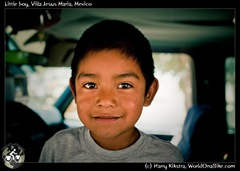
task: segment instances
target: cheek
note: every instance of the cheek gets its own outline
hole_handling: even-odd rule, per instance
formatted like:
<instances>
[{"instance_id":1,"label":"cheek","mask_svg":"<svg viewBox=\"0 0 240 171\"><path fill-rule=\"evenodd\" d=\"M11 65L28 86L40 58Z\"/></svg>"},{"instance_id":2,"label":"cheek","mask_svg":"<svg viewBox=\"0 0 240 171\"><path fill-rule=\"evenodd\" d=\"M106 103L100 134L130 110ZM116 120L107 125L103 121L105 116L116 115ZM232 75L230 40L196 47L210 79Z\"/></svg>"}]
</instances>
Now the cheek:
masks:
<instances>
[{"instance_id":1,"label":"cheek","mask_svg":"<svg viewBox=\"0 0 240 171\"><path fill-rule=\"evenodd\" d=\"M144 100L144 96L137 93L135 95L131 94L133 95L126 95L121 97L121 100L119 100L119 104L120 104L122 108L124 108L126 112L130 114L128 115L140 115L142 111Z\"/></svg>"},{"instance_id":2,"label":"cheek","mask_svg":"<svg viewBox=\"0 0 240 171\"><path fill-rule=\"evenodd\" d=\"M92 93L87 93L84 91L83 90L81 86L77 84L76 83L76 87L75 85L76 89L75 102L78 108L82 110L83 109L89 105L92 100Z\"/></svg>"},{"instance_id":3,"label":"cheek","mask_svg":"<svg viewBox=\"0 0 240 171\"><path fill-rule=\"evenodd\" d=\"M87 116L88 112L89 114L90 109L92 109L93 105L93 101L91 97L84 95L83 94L79 95L79 93L78 93L75 98L75 102L77 107L78 116L80 116L78 117Z\"/></svg>"}]
</instances>

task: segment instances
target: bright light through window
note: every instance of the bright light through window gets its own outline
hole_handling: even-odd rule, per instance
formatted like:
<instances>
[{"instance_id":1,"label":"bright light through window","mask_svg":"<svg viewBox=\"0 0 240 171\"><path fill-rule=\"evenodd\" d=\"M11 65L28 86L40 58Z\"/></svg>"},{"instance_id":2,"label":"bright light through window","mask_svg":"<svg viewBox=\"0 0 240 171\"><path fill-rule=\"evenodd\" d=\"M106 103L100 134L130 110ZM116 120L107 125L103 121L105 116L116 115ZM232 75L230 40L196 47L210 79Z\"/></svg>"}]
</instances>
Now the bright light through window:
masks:
<instances>
[{"instance_id":1,"label":"bright light through window","mask_svg":"<svg viewBox=\"0 0 240 171\"><path fill-rule=\"evenodd\" d=\"M228 129L228 133L231 134L235 134L235 59L234 57L230 57L226 59L225 64L225 88L226 106L226 116Z\"/></svg>"}]
</instances>

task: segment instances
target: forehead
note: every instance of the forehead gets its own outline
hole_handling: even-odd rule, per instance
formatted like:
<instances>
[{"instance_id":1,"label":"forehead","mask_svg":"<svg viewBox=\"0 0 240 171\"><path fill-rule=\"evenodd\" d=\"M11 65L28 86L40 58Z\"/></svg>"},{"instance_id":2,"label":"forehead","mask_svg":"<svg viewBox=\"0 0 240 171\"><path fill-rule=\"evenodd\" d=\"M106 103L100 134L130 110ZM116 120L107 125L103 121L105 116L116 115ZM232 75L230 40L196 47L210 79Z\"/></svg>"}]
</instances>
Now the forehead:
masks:
<instances>
[{"instance_id":1,"label":"forehead","mask_svg":"<svg viewBox=\"0 0 240 171\"><path fill-rule=\"evenodd\" d=\"M96 74L113 75L130 73L134 73L138 75L139 78L143 78L143 75L140 66L134 58L130 56L125 55L125 54L118 50L103 50L99 51L89 52L80 63L78 69L78 74L83 73L92 73Z\"/></svg>"},{"instance_id":2,"label":"forehead","mask_svg":"<svg viewBox=\"0 0 240 171\"><path fill-rule=\"evenodd\" d=\"M127 55L119 50L115 49L111 50L106 50L94 51L88 52L85 56L80 62L80 67L83 67L87 65L94 64L98 65L102 64L102 68L104 66L108 66L115 65L116 67L121 65L122 66L133 65L136 67L140 67L140 66L135 58L135 57Z\"/></svg>"}]
</instances>

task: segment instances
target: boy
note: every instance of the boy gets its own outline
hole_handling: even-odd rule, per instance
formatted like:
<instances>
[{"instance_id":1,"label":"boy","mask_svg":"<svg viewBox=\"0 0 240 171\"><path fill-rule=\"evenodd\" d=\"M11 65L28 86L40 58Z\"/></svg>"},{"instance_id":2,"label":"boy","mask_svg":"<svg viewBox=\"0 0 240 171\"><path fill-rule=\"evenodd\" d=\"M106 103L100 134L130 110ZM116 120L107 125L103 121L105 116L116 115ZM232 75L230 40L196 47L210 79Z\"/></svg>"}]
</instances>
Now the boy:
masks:
<instances>
[{"instance_id":1,"label":"boy","mask_svg":"<svg viewBox=\"0 0 240 171\"><path fill-rule=\"evenodd\" d=\"M149 106L151 103L158 89L158 81L154 76L154 66L150 44L141 32L133 26L125 22L113 20L104 20L94 25L85 31L78 42L71 65L72 73L69 83L77 108L78 115L84 126L79 128L74 128L63 130L57 133L44 144L39 162L183 162L182 156L178 148L169 143L158 138L147 134L136 128L135 124L138 120L141 114L143 106Z\"/></svg>"}]
</instances>

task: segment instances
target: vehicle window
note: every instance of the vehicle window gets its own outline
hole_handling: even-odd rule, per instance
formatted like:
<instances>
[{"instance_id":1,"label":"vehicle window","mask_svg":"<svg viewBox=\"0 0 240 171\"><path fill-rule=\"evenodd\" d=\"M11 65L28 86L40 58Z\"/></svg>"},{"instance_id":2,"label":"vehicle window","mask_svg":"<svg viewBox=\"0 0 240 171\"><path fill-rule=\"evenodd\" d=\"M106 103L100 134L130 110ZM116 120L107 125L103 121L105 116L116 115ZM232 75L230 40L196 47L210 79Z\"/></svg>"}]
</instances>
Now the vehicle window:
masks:
<instances>
[{"instance_id":1,"label":"vehicle window","mask_svg":"<svg viewBox=\"0 0 240 171\"><path fill-rule=\"evenodd\" d=\"M225 62L225 88L226 106L226 116L228 131L229 134L235 134L235 58L233 57L228 57Z\"/></svg>"},{"instance_id":2,"label":"vehicle window","mask_svg":"<svg viewBox=\"0 0 240 171\"><path fill-rule=\"evenodd\" d=\"M182 127L185 119L188 108L192 106L193 102L193 87L192 81L193 73L192 62L191 57L186 54L170 53L153 53L153 56L155 64L155 76L159 81L159 89L156 95L154 100L150 106L143 108L143 112L141 116L136 125L140 129L148 133L154 134L158 134L175 135L181 132ZM66 111L64 115L67 124L73 126L73 127L82 125L77 115L75 102L73 101Z\"/></svg>"},{"instance_id":3,"label":"vehicle window","mask_svg":"<svg viewBox=\"0 0 240 171\"><path fill-rule=\"evenodd\" d=\"M15 98L16 101L19 101L29 106L48 106L53 105L67 87L69 82L68 81L70 77L71 71L70 72L70 67L54 67L34 66L24 65L20 67L24 72L26 76L27 80L27 94L23 96L18 85L15 85L16 89L16 93Z\"/></svg>"}]
</instances>

